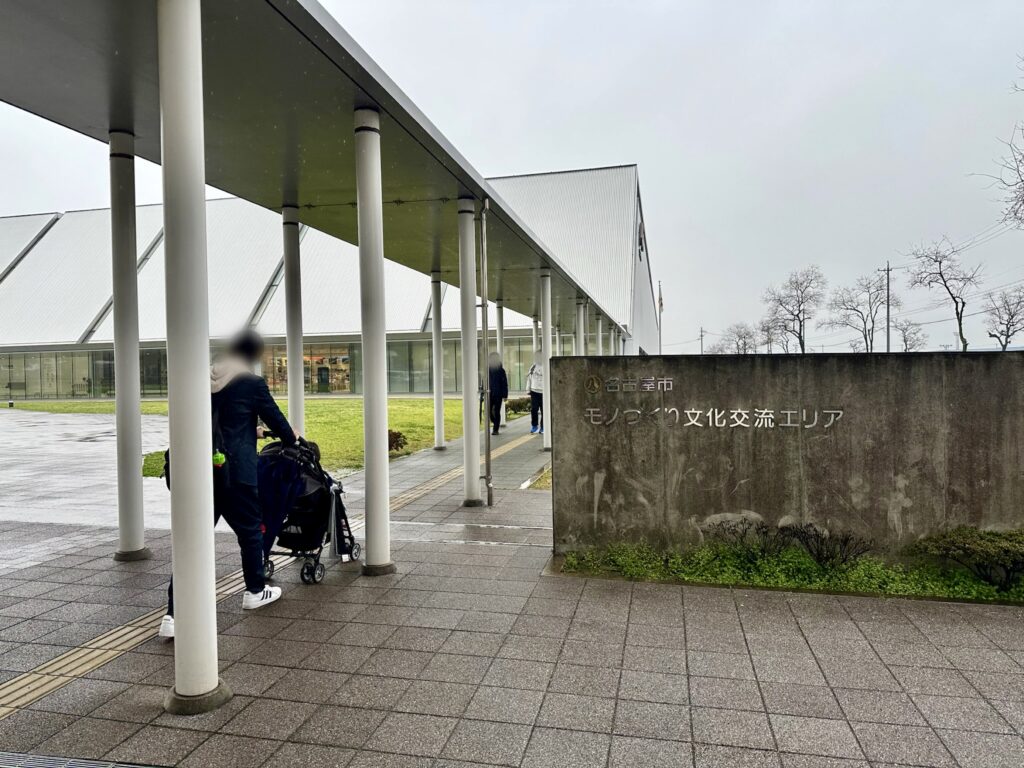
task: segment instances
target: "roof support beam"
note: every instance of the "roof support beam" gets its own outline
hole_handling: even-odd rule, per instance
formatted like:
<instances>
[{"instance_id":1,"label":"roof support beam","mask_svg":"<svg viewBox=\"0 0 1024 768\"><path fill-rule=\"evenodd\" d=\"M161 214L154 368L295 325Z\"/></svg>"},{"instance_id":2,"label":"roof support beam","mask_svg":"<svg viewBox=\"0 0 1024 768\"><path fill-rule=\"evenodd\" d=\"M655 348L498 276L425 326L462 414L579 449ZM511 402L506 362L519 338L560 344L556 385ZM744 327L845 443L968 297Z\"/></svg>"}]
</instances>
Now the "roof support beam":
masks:
<instances>
[{"instance_id":1,"label":"roof support beam","mask_svg":"<svg viewBox=\"0 0 1024 768\"><path fill-rule=\"evenodd\" d=\"M496 350L503 367L505 362L504 351L504 303L501 299L496 302ZM502 427L507 426L507 418L505 401L502 399L500 413L500 424Z\"/></svg>"},{"instance_id":2,"label":"roof support beam","mask_svg":"<svg viewBox=\"0 0 1024 768\"><path fill-rule=\"evenodd\" d=\"M202 63L201 0L158 0L158 48L162 141L170 452L174 470L171 476L171 523L174 587L177 600L175 619L175 682L165 701L165 709L176 714L194 714L218 708L232 697L229 689L219 680L216 613L211 445L209 330Z\"/></svg>"},{"instance_id":3,"label":"roof support beam","mask_svg":"<svg viewBox=\"0 0 1024 768\"><path fill-rule=\"evenodd\" d=\"M552 446L551 438L552 430L551 408L552 378L550 364L552 353L552 311L551 288L551 273L549 269L542 269L540 275L541 297L541 344L540 361L542 369L543 383L542 407L543 419L543 447L544 451L550 451Z\"/></svg>"},{"instance_id":4,"label":"roof support beam","mask_svg":"<svg viewBox=\"0 0 1024 768\"><path fill-rule=\"evenodd\" d=\"M576 308L576 323L575 346L575 354L578 356L586 356L586 335L587 313L586 301L578 298Z\"/></svg>"},{"instance_id":5,"label":"roof support beam","mask_svg":"<svg viewBox=\"0 0 1024 768\"><path fill-rule=\"evenodd\" d=\"M439 271L433 271L431 281L431 298L430 313L432 337L432 376L434 419L434 450L442 450L446 449L444 410L443 339L442 304L442 285Z\"/></svg>"},{"instance_id":6,"label":"roof support beam","mask_svg":"<svg viewBox=\"0 0 1024 768\"><path fill-rule=\"evenodd\" d=\"M373 109L357 109L354 121L362 340L364 404L365 510L366 551L362 572L368 576L385 575L397 571L390 552L390 519L387 392L388 388L386 334L380 115Z\"/></svg>"},{"instance_id":7,"label":"roof support beam","mask_svg":"<svg viewBox=\"0 0 1024 768\"><path fill-rule=\"evenodd\" d=\"M293 428L301 434L305 434L304 423L304 366L301 274L300 255L300 229L297 206L283 206L282 211L283 255L285 293L287 377L289 421Z\"/></svg>"},{"instance_id":8,"label":"roof support beam","mask_svg":"<svg viewBox=\"0 0 1024 768\"><path fill-rule=\"evenodd\" d=\"M458 215L462 372L464 476L464 506L473 507L482 505L480 486L479 458L480 450L480 418L478 408L478 341L476 325L476 290L475 205L473 199L465 198L458 201ZM486 351L488 341L484 338L484 347Z\"/></svg>"},{"instance_id":9,"label":"roof support beam","mask_svg":"<svg viewBox=\"0 0 1024 768\"><path fill-rule=\"evenodd\" d=\"M94 318L86 330L78 339L77 344L84 344L90 341L112 311L115 297L111 296ZM163 240L163 231L161 228L139 257L136 266L136 286L138 275L149 261L156 249ZM132 253L134 258L135 244L133 240Z\"/></svg>"},{"instance_id":10,"label":"roof support beam","mask_svg":"<svg viewBox=\"0 0 1024 768\"><path fill-rule=\"evenodd\" d=\"M118 561L147 560L152 555L145 545L142 478L141 393L138 308L134 136L128 132L110 131L109 151L111 215L114 335L115 406L119 546L113 558Z\"/></svg>"}]
</instances>

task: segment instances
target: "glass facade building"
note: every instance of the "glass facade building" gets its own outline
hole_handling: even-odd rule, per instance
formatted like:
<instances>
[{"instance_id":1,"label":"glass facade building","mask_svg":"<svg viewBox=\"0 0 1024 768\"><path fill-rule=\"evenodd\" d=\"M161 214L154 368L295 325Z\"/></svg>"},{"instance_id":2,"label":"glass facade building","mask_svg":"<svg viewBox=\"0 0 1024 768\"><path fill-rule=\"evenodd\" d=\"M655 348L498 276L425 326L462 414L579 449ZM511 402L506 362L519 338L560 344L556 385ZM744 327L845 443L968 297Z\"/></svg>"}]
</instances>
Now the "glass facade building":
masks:
<instances>
[{"instance_id":1,"label":"glass facade building","mask_svg":"<svg viewBox=\"0 0 1024 768\"><path fill-rule=\"evenodd\" d=\"M0 398L18 400L91 398L112 398L114 394L114 362L112 349L0 351ZM330 342L304 344L304 389L308 395L347 395L362 393L361 347L358 342ZM395 395L430 394L433 375L430 338L420 339L396 339L388 341L388 393ZM167 393L167 373L166 350L161 347L147 347L140 351L141 392L143 397L164 397ZM531 336L507 336L505 342L505 364L511 391L523 391L526 375L533 360ZM262 372L273 394L284 395L287 391L287 358L284 343L268 344L262 364ZM444 368L443 384L446 393L460 393L461 343L456 339L444 339L443 344Z\"/></svg>"}]
</instances>

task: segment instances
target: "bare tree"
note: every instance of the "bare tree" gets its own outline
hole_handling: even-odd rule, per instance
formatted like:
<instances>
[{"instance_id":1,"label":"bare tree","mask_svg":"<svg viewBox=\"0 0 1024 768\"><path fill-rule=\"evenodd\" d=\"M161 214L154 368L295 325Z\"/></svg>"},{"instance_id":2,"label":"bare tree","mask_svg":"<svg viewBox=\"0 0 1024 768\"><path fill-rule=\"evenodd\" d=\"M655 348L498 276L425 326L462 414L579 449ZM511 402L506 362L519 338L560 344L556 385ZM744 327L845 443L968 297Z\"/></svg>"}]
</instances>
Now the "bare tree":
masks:
<instances>
[{"instance_id":1,"label":"bare tree","mask_svg":"<svg viewBox=\"0 0 1024 768\"><path fill-rule=\"evenodd\" d=\"M1024 228L1024 123L1018 123L1014 128L1009 139L1006 143L1007 153L999 162L1000 174L994 177L996 182L1005 191L1003 221ZM1015 93L1024 93L1024 56L1018 56L1017 69L1022 75L1010 86Z\"/></svg>"},{"instance_id":2,"label":"bare tree","mask_svg":"<svg viewBox=\"0 0 1024 768\"><path fill-rule=\"evenodd\" d=\"M784 283L777 287L769 287L764 294L763 300L768 308L768 316L776 322L785 334L791 337L797 345L801 354L806 353L806 344L808 323L813 319L824 300L828 282L818 266L811 266L806 268L792 272Z\"/></svg>"},{"instance_id":3,"label":"bare tree","mask_svg":"<svg viewBox=\"0 0 1024 768\"><path fill-rule=\"evenodd\" d=\"M999 160L1000 172L998 176L994 176L996 182L1005 192L1004 203L1003 220L1018 227L1024 227L1024 124L1018 124L1014 129L1010 139L1006 144L1007 148L1007 154Z\"/></svg>"},{"instance_id":4,"label":"bare tree","mask_svg":"<svg viewBox=\"0 0 1024 768\"><path fill-rule=\"evenodd\" d=\"M902 352L911 352L923 349L926 343L926 336L921 326L917 323L908 319L899 319L894 322L893 326L900 335L900 339L902 344Z\"/></svg>"},{"instance_id":5,"label":"bare tree","mask_svg":"<svg viewBox=\"0 0 1024 768\"><path fill-rule=\"evenodd\" d=\"M929 245L922 245L909 254L916 263L911 269L911 286L929 289L937 287L946 293L953 306L962 351L968 350L968 341L964 333L963 322L969 288L979 286L981 266L977 266L972 269L965 268L961 262L959 249L946 237Z\"/></svg>"},{"instance_id":6,"label":"bare tree","mask_svg":"<svg viewBox=\"0 0 1024 768\"><path fill-rule=\"evenodd\" d=\"M734 323L725 330L722 341L731 354L753 354L757 352L757 333L753 326L747 323Z\"/></svg>"},{"instance_id":7,"label":"bare tree","mask_svg":"<svg viewBox=\"0 0 1024 768\"><path fill-rule=\"evenodd\" d=\"M790 353L790 338L785 332L783 327L775 317L767 316L759 321L756 329L757 333L757 346L763 346L768 354L774 353L776 346L784 353Z\"/></svg>"},{"instance_id":8,"label":"bare tree","mask_svg":"<svg viewBox=\"0 0 1024 768\"><path fill-rule=\"evenodd\" d=\"M1014 337L1024 330L1024 287L1019 286L1010 290L1004 290L998 293L989 293L986 297L986 305L985 310L988 336L994 339L999 343L1001 350L1005 351Z\"/></svg>"},{"instance_id":9,"label":"bare tree","mask_svg":"<svg viewBox=\"0 0 1024 768\"><path fill-rule=\"evenodd\" d=\"M882 274L860 277L853 286L838 288L834 291L827 306L832 316L819 323L819 327L835 329L849 328L857 332L861 337L850 345L857 352L873 352L875 336L879 316L885 306L886 298L886 281ZM891 306L895 308L902 306L900 299L893 295L890 300Z\"/></svg>"}]
</instances>

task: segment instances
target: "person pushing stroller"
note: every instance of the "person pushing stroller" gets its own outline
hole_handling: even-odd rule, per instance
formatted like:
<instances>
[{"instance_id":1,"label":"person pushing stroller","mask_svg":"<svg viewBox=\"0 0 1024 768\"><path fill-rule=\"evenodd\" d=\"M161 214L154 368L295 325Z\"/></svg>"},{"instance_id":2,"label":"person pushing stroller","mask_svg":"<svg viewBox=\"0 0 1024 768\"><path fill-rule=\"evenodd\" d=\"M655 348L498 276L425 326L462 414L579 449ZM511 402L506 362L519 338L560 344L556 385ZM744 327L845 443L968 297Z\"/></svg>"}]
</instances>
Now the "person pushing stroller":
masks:
<instances>
[{"instance_id":1,"label":"person pushing stroller","mask_svg":"<svg viewBox=\"0 0 1024 768\"><path fill-rule=\"evenodd\" d=\"M254 373L254 365L263 357L264 341L255 331L247 330L236 335L230 343L226 354L216 360L211 367L211 403L216 453L222 453L227 472L214 469L214 525L222 516L235 533L239 544L246 590L242 599L242 609L257 609L275 602L281 595L281 587L269 587L265 585L262 518L257 489L257 459L256 440L262 436L262 428L257 427L257 417L286 445L292 445L300 435L291 427L271 395L265 379ZM159 636L166 638L174 638L173 580L168 589L168 610L160 625Z\"/></svg>"}]
</instances>

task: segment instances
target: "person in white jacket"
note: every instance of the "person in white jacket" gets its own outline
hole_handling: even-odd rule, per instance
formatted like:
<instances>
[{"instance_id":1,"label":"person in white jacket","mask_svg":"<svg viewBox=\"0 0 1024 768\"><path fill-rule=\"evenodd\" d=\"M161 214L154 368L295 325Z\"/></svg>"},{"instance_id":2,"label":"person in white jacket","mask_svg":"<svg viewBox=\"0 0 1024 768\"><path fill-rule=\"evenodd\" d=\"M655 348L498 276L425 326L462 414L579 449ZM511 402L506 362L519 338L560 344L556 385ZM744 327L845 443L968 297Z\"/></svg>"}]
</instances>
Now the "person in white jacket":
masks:
<instances>
[{"instance_id":1,"label":"person in white jacket","mask_svg":"<svg viewBox=\"0 0 1024 768\"><path fill-rule=\"evenodd\" d=\"M531 402L530 408L531 418L531 434L543 433L543 408L544 374L543 367L538 356L528 372L526 379L526 386Z\"/></svg>"}]
</instances>

